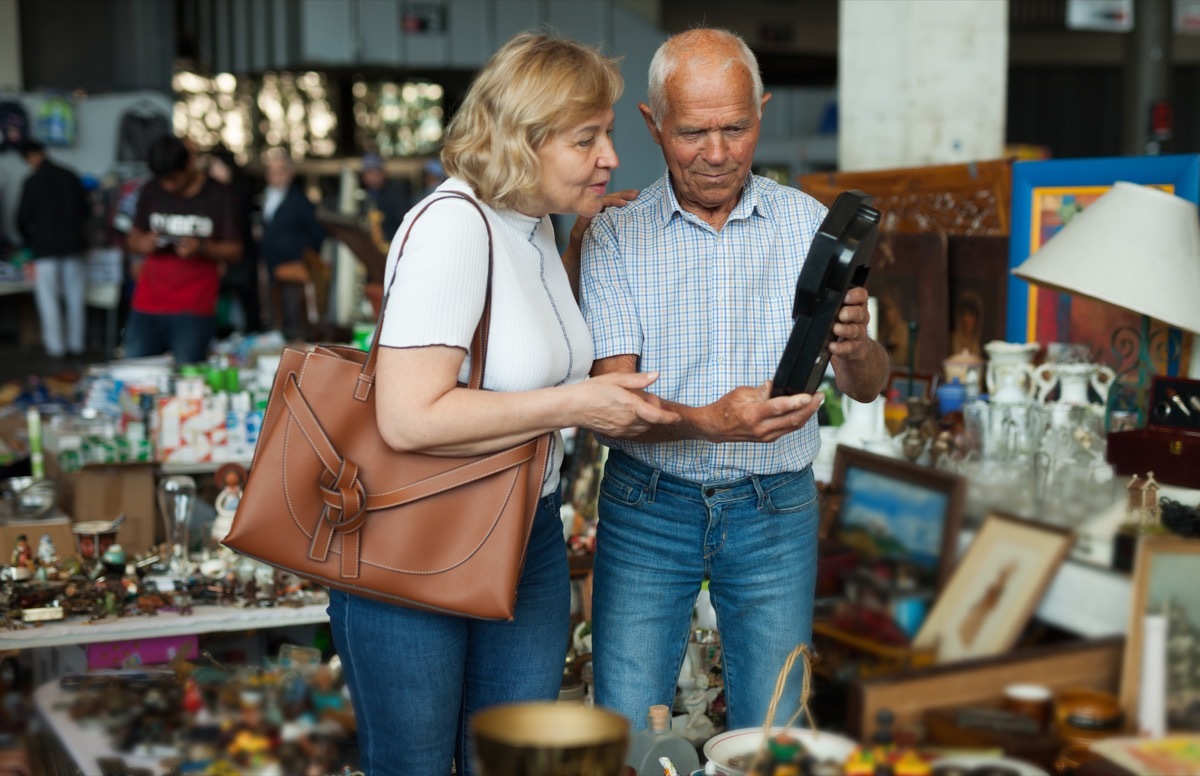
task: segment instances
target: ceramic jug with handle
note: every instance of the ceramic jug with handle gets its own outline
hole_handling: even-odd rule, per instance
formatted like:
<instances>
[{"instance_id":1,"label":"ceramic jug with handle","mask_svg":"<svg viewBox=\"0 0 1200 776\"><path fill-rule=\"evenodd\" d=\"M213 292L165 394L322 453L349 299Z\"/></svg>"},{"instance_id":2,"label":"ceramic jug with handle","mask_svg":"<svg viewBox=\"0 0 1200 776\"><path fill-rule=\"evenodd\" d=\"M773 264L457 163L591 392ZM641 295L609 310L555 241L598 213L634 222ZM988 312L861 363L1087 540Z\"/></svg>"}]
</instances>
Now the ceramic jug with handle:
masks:
<instances>
[{"instance_id":1,"label":"ceramic jug with handle","mask_svg":"<svg viewBox=\"0 0 1200 776\"><path fill-rule=\"evenodd\" d=\"M839 428L838 443L863 448L873 443L889 439L884 418L884 412L886 400L882 395L871 403L860 403L843 394L842 405L844 421Z\"/></svg>"},{"instance_id":2,"label":"ceramic jug with handle","mask_svg":"<svg viewBox=\"0 0 1200 776\"><path fill-rule=\"evenodd\" d=\"M1096 393L1102 405L1107 403L1107 396L1116 375L1112 369L1104 365L1088 363L1064 363L1062 364L1044 364L1035 371L1035 378L1038 385L1038 398L1044 402L1055 387L1059 388L1058 402L1069 405L1085 405L1092 404L1089 394L1089 388Z\"/></svg>"},{"instance_id":3,"label":"ceramic jug with handle","mask_svg":"<svg viewBox=\"0 0 1200 776\"><path fill-rule=\"evenodd\" d=\"M988 343L984 346L989 358L986 374L986 383L991 401L995 403L1018 403L1027 401L1036 397L1036 381L1031 363L1040 346L1036 343L1011 343L997 340Z\"/></svg>"}]
</instances>

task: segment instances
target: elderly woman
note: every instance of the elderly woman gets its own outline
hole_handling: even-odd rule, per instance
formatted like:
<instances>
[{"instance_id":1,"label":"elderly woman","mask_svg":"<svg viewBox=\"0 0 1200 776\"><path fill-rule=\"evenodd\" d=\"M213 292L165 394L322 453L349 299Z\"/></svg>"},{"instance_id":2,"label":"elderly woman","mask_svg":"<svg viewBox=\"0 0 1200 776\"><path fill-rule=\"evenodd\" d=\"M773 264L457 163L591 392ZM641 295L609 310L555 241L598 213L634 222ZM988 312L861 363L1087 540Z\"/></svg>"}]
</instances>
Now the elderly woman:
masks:
<instances>
[{"instance_id":1,"label":"elderly woman","mask_svg":"<svg viewBox=\"0 0 1200 776\"><path fill-rule=\"evenodd\" d=\"M550 212L590 218L602 208L610 175L618 162L609 134L622 82L614 61L578 43L542 35L520 34L499 50L477 76L447 130L441 159L450 178L411 211L393 241L386 278L395 274L380 340L377 415L383 436L393 448L449 455L480 454L572 425L621 436L679 419L641 393L656 376L626 374L586 380L593 358L591 341L555 246ZM485 621L398 607L334 590L328 612L355 709L362 763L367 774L448 774L453 757L460 773L472 774L466 732L470 715L500 703L556 699L560 687L569 627L569 574L560 518L559 471L562 458L561 437L556 437L519 587L514 621ZM491 231L494 256L490 342L483 391L466 389L469 344L483 308L488 270L488 230L475 207L445 192L464 193L480 203ZM397 247L408 235L400 261Z\"/></svg>"}]
</instances>

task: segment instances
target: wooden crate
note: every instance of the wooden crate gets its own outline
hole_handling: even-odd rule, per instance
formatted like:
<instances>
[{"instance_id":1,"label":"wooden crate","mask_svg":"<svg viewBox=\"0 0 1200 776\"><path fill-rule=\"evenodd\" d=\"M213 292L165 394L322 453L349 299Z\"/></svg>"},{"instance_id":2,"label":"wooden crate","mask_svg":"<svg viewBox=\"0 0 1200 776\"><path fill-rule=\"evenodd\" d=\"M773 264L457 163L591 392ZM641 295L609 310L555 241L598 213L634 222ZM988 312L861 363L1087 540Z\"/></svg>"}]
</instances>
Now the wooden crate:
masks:
<instances>
[{"instance_id":1,"label":"wooden crate","mask_svg":"<svg viewBox=\"0 0 1200 776\"><path fill-rule=\"evenodd\" d=\"M851 685L846 724L848 732L860 740L870 740L876 729L876 712L888 708L895 716L895 726L902 728L918 727L925 712L933 709L978 704L998 703L1002 699L1004 686L1015 683L1033 683L1046 686L1055 691L1070 688L1088 688L1116 694L1121 670L1125 639L1119 636L1018 650L1005 655L917 669L891 675L858 679Z\"/></svg>"}]
</instances>

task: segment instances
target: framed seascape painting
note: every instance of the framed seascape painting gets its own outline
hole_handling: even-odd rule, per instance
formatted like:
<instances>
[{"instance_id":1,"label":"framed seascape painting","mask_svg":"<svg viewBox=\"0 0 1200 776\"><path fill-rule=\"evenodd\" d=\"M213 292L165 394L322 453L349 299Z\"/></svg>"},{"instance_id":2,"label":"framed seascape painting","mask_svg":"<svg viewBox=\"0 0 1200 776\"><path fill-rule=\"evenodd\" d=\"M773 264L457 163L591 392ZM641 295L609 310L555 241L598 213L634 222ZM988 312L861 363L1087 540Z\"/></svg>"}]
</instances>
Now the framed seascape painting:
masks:
<instances>
[{"instance_id":1,"label":"framed seascape painting","mask_svg":"<svg viewBox=\"0 0 1200 776\"><path fill-rule=\"evenodd\" d=\"M842 445L836 451L831 485L840 498L840 506L831 533L840 542L853 548L858 556L868 561L879 560L902 565L913 577L916 588L935 590L941 586L953 569L965 500L965 480L959 475Z\"/></svg>"},{"instance_id":2,"label":"framed seascape painting","mask_svg":"<svg viewBox=\"0 0 1200 776\"><path fill-rule=\"evenodd\" d=\"M1075 215L1108 191L1115 182L1124 181L1158 187L1194 203L1200 202L1200 155L1179 155L1016 162L1012 169L1012 228L1009 247L1009 269L1015 268L1033 254ZM1093 361L1110 364L1119 371L1130 365L1118 363L1113 336L1123 326L1138 331L1141 316L1115 306L1088 298L1044 290L1008 274L1006 339L1011 342L1074 343L1087 346ZM1170 329L1167 346L1155 351L1157 371L1171 375L1186 374L1192 335ZM1168 329L1162 322L1151 322L1152 331ZM1130 271L1136 271L1136 257L1130 257Z\"/></svg>"},{"instance_id":3,"label":"framed seascape painting","mask_svg":"<svg viewBox=\"0 0 1200 776\"><path fill-rule=\"evenodd\" d=\"M914 647L936 649L938 663L1001 654L1014 646L1073 543L1073 534L1068 529L992 512L986 518L937 600L914 640Z\"/></svg>"}]
</instances>

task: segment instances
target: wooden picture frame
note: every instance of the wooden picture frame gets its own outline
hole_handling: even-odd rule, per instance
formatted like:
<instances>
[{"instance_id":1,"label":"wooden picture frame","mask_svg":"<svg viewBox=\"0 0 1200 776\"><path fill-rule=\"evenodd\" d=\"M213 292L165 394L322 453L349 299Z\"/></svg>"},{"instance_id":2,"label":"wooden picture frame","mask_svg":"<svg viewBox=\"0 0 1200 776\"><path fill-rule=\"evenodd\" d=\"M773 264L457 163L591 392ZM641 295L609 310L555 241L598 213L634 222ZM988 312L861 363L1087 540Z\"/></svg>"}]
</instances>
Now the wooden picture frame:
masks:
<instances>
[{"instance_id":1,"label":"wooden picture frame","mask_svg":"<svg viewBox=\"0 0 1200 776\"><path fill-rule=\"evenodd\" d=\"M880 234L866 283L869 293L878 299L877 339L887 349L894 370L939 374L949 353L947 321L949 317L948 288L947 235L932 234ZM910 352L910 325L916 323L915 352Z\"/></svg>"},{"instance_id":2,"label":"wooden picture frame","mask_svg":"<svg viewBox=\"0 0 1200 776\"><path fill-rule=\"evenodd\" d=\"M912 389L911 396L929 401L933 400L938 382L937 374L917 372L912 375L911 381ZM909 388L910 380L907 371L891 371L885 392L885 396L891 396L893 390L897 392L897 401L904 402L910 395Z\"/></svg>"},{"instance_id":3,"label":"wooden picture frame","mask_svg":"<svg viewBox=\"0 0 1200 776\"><path fill-rule=\"evenodd\" d=\"M1172 642L1174 627L1194 631L1200 623L1200 541L1169 535L1143 537L1139 539L1134 567L1127 644L1121 673L1120 700L1128 724L1136 724L1143 648L1143 619L1150 610L1163 608L1169 602L1176 612L1168 621L1167 643ZM1179 706L1186 706L1194 688L1186 686L1196 678L1181 682L1172 675L1172 666L1168 657L1167 674L1167 729L1176 732L1200 732L1194 716L1180 713Z\"/></svg>"},{"instance_id":4,"label":"wooden picture frame","mask_svg":"<svg viewBox=\"0 0 1200 776\"><path fill-rule=\"evenodd\" d=\"M1117 677L1125 647L1124 636L1111 636L1015 650L996 656L913 669L890 675L879 675L857 680L851 685L846 720L847 731L858 740L871 740L879 726L877 715L883 708L891 711L896 729L910 729L921 725L925 714L934 709L978 705L983 706L1000 705L1006 687L1019 677L1020 681L1043 685L1055 691L1082 688L1111 693L1117 691Z\"/></svg>"},{"instance_id":5,"label":"wooden picture frame","mask_svg":"<svg viewBox=\"0 0 1200 776\"><path fill-rule=\"evenodd\" d=\"M831 530L834 539L853 548L865 559L884 559L910 564L918 573L917 587L936 591L943 586L953 570L964 512L966 481L960 475L843 445L836 449L831 485L839 499L839 508Z\"/></svg>"},{"instance_id":6,"label":"wooden picture frame","mask_svg":"<svg viewBox=\"0 0 1200 776\"><path fill-rule=\"evenodd\" d=\"M1009 253L1009 268L1016 268L1043 245L1071 216L1105 193L1117 180L1159 187L1194 203L1200 202L1200 154L1016 162L1012 167L1012 228ZM1015 342L1074 342L1088 345L1094 360L1110 361L1112 333L1121 326L1131 326L1135 332L1140 328L1140 315L1099 301L1040 289L1010 274L1008 281L1007 341ZM1183 335L1176 348L1171 348L1159 371L1172 375L1183 374L1191 347L1191 335ZM1166 325L1155 321L1151 327L1161 329Z\"/></svg>"},{"instance_id":7,"label":"wooden picture frame","mask_svg":"<svg viewBox=\"0 0 1200 776\"><path fill-rule=\"evenodd\" d=\"M913 641L913 647L937 649L939 663L1002 654L1013 647L1073 544L1074 534L1068 529L992 511L987 516Z\"/></svg>"}]
</instances>

